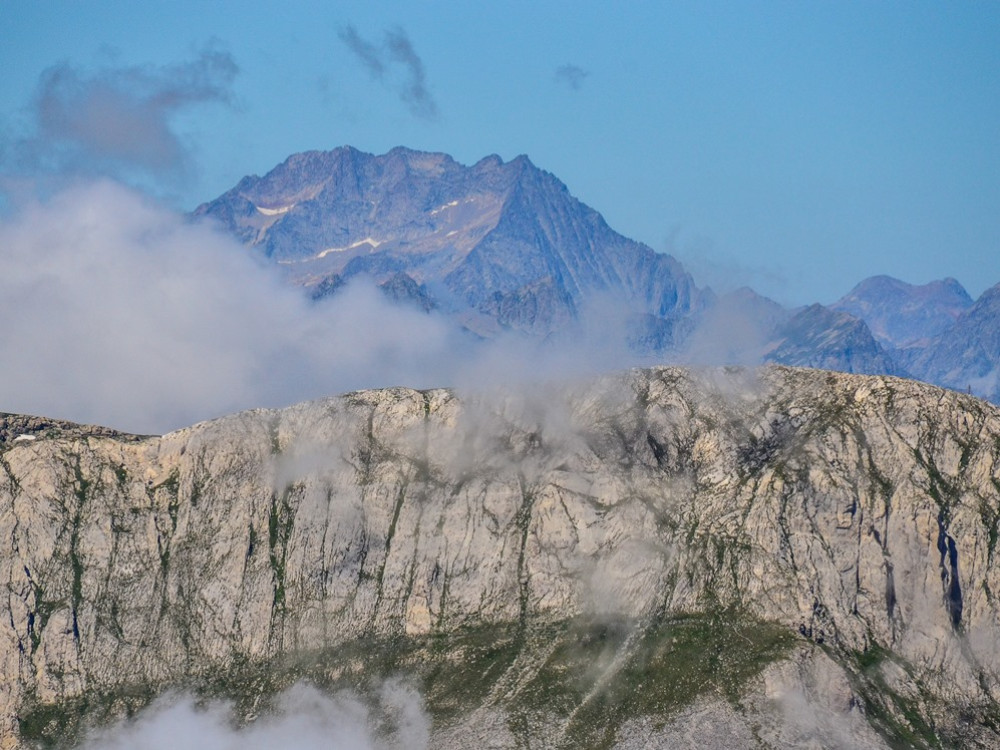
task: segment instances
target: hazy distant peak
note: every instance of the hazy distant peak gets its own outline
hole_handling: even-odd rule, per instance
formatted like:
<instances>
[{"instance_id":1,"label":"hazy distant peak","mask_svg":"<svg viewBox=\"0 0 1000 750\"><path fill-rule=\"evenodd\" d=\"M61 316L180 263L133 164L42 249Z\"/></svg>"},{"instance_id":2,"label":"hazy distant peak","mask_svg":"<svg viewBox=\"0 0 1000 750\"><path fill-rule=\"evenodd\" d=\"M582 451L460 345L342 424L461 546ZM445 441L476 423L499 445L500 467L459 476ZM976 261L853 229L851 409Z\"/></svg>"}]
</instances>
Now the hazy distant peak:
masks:
<instances>
[{"instance_id":1,"label":"hazy distant peak","mask_svg":"<svg viewBox=\"0 0 1000 750\"><path fill-rule=\"evenodd\" d=\"M864 280L831 307L845 311L865 321L880 342L897 348L910 346L938 335L951 326L962 312L972 305L972 300L959 282L953 278L937 280L921 285L914 285L886 275L878 275Z\"/></svg>"},{"instance_id":2,"label":"hazy distant peak","mask_svg":"<svg viewBox=\"0 0 1000 750\"><path fill-rule=\"evenodd\" d=\"M862 280L846 295L835 306L845 301L854 299L870 301L872 296L889 294L924 300L939 297L958 304L970 305L972 301L964 287L953 276L919 285L915 285L887 275L877 275Z\"/></svg>"},{"instance_id":3,"label":"hazy distant peak","mask_svg":"<svg viewBox=\"0 0 1000 750\"><path fill-rule=\"evenodd\" d=\"M372 155L347 146L328 151L312 151L293 155L263 176L244 179L234 188L195 212L217 218L238 238L280 265L293 282L312 288L323 279L364 273L380 284L400 272L455 303L446 306L448 313L486 315L509 327L543 335L569 324L591 298L614 299L619 308L664 318L681 318L704 304L690 276L676 260L613 231L597 211L574 198L565 184L522 154L505 163L497 154L485 157L469 168L447 155L397 147L382 155Z\"/></svg>"},{"instance_id":4,"label":"hazy distant peak","mask_svg":"<svg viewBox=\"0 0 1000 750\"><path fill-rule=\"evenodd\" d=\"M968 293L958 280L952 277L946 277L945 279L931 283L930 285L936 284L940 284L942 288L949 290L958 295L968 297Z\"/></svg>"},{"instance_id":5,"label":"hazy distant peak","mask_svg":"<svg viewBox=\"0 0 1000 750\"><path fill-rule=\"evenodd\" d=\"M473 166L474 169L482 169L495 168L502 165L504 163L501 157L496 154L491 154L477 161Z\"/></svg>"},{"instance_id":6,"label":"hazy distant peak","mask_svg":"<svg viewBox=\"0 0 1000 750\"><path fill-rule=\"evenodd\" d=\"M765 360L800 366L836 370L853 373L884 373L896 375L904 374L874 337L863 320L847 312L813 304L797 311L776 330L775 347L766 355Z\"/></svg>"},{"instance_id":7,"label":"hazy distant peak","mask_svg":"<svg viewBox=\"0 0 1000 750\"><path fill-rule=\"evenodd\" d=\"M980 297L976 300L976 304L983 302L991 302L1000 299L1000 282L984 291Z\"/></svg>"}]
</instances>

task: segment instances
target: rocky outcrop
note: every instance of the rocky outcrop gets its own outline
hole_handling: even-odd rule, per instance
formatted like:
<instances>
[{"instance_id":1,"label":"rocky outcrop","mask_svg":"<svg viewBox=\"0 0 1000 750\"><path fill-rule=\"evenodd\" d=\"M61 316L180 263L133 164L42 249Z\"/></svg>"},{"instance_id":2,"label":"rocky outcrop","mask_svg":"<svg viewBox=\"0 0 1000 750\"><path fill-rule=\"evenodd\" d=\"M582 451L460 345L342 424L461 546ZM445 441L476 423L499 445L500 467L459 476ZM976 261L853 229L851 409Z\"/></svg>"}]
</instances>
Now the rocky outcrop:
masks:
<instances>
[{"instance_id":1,"label":"rocky outcrop","mask_svg":"<svg viewBox=\"0 0 1000 750\"><path fill-rule=\"evenodd\" d=\"M268 697L304 677L324 689L370 690L380 677L403 676L419 688L429 714L433 747L516 747L530 737L547 746L632 748L679 741L710 725L720 747L995 747L1000 740L999 568L994 557L1000 522L1000 410L971 397L903 380L774 367L762 371L642 369L584 384L460 398L448 391L369 390L276 411L256 410L144 440L68 430L3 442L0 462L0 574L8 595L0 630L0 734L5 748L68 742L88 725L127 716L170 688L233 698L246 719L267 711Z\"/></svg>"}]
</instances>

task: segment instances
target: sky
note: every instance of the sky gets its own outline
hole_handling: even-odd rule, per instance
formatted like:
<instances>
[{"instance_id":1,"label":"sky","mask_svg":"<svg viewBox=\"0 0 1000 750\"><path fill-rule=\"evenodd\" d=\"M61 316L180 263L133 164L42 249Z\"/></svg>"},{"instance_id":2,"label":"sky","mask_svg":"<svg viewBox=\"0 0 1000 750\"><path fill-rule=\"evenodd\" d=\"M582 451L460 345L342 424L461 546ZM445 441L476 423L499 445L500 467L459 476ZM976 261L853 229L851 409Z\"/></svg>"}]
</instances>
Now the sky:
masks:
<instances>
[{"instance_id":1,"label":"sky","mask_svg":"<svg viewBox=\"0 0 1000 750\"><path fill-rule=\"evenodd\" d=\"M602 213L613 228L681 259L700 283L722 291L745 283L787 305L835 301L864 277L885 273L915 284L955 276L975 297L1000 277L1000 3L852 2L508 2L503 4L360 2L93 2L1 0L0 10L0 188L9 206L26 188L71 175L107 175L139 188L175 210L189 210L231 188L243 175L265 173L294 152L348 145L381 154L398 145L448 153L468 165L493 152L507 160L523 153L565 182L573 194Z\"/></svg>"}]
</instances>

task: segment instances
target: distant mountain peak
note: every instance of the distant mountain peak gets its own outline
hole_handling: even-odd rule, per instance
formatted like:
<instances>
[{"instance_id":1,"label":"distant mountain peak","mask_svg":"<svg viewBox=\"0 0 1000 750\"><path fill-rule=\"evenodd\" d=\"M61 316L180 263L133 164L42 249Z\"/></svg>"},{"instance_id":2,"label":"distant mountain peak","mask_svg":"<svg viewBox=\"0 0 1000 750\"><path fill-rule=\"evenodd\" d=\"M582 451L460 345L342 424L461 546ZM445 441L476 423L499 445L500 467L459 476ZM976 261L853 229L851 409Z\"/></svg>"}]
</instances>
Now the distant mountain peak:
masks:
<instances>
[{"instance_id":1,"label":"distant mountain peak","mask_svg":"<svg viewBox=\"0 0 1000 750\"><path fill-rule=\"evenodd\" d=\"M884 345L899 348L910 346L941 333L953 324L962 312L972 305L972 301L965 289L953 277L920 285L914 285L886 275L880 275L863 280L831 307L847 312L865 321L876 337Z\"/></svg>"},{"instance_id":2,"label":"distant mountain peak","mask_svg":"<svg viewBox=\"0 0 1000 750\"><path fill-rule=\"evenodd\" d=\"M905 375L876 340L864 321L846 312L829 308L819 304L812 304L798 311L776 329L774 349L766 355L765 360L786 364L855 373Z\"/></svg>"},{"instance_id":3,"label":"distant mountain peak","mask_svg":"<svg viewBox=\"0 0 1000 750\"><path fill-rule=\"evenodd\" d=\"M958 390L967 390L994 401L1000 401L1000 283L988 289L970 306L959 315L953 325L929 341L927 345L907 352L910 368L921 377L931 382Z\"/></svg>"},{"instance_id":4,"label":"distant mountain peak","mask_svg":"<svg viewBox=\"0 0 1000 750\"><path fill-rule=\"evenodd\" d=\"M240 239L280 265L294 282L309 287L335 275L343 278L365 272L379 284L402 272L418 284L446 289L449 303L543 335L573 319L587 300L597 294L619 298L627 309L666 319L680 318L705 304L692 279L677 261L614 232L597 212L576 199L556 176L539 168L524 154L505 162L497 155L486 156L469 168L445 154L418 151L399 146L379 157L345 145L331 151L311 151L293 155L262 177L248 177L218 199L198 207L196 214L214 217ZM512 311L520 303L531 314Z\"/></svg>"}]
</instances>

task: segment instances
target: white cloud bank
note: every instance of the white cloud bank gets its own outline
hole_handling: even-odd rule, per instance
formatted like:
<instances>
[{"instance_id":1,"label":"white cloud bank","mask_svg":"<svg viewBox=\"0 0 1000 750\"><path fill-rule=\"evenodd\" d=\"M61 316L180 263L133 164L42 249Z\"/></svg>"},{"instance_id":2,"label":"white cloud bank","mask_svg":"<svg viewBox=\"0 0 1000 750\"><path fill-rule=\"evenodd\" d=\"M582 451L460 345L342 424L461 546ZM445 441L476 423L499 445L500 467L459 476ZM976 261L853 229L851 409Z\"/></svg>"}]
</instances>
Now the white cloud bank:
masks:
<instances>
[{"instance_id":1,"label":"white cloud bank","mask_svg":"<svg viewBox=\"0 0 1000 750\"><path fill-rule=\"evenodd\" d=\"M430 721L423 710L422 701L416 691L401 682L392 680L382 686L373 715L368 706L357 697L345 692L331 697L308 685L297 684L276 697L276 710L242 727L238 726L231 705L216 701L200 708L192 698L160 700L131 720L92 734L81 746L81 750L176 750L270 750L293 747L297 750L382 750L405 747L409 750L423 750L428 746Z\"/></svg>"},{"instance_id":2,"label":"white cloud bank","mask_svg":"<svg viewBox=\"0 0 1000 750\"><path fill-rule=\"evenodd\" d=\"M392 305L375 289L356 284L322 303L311 303L300 290L287 285L243 247L210 226L173 213L112 182L104 181L70 188L45 201L28 202L0 222L0 348L5 374L0 380L0 411L20 412L109 425L138 432L159 432L243 408L284 404L361 387L440 384L461 357L460 340L445 320Z\"/></svg>"}]
</instances>

